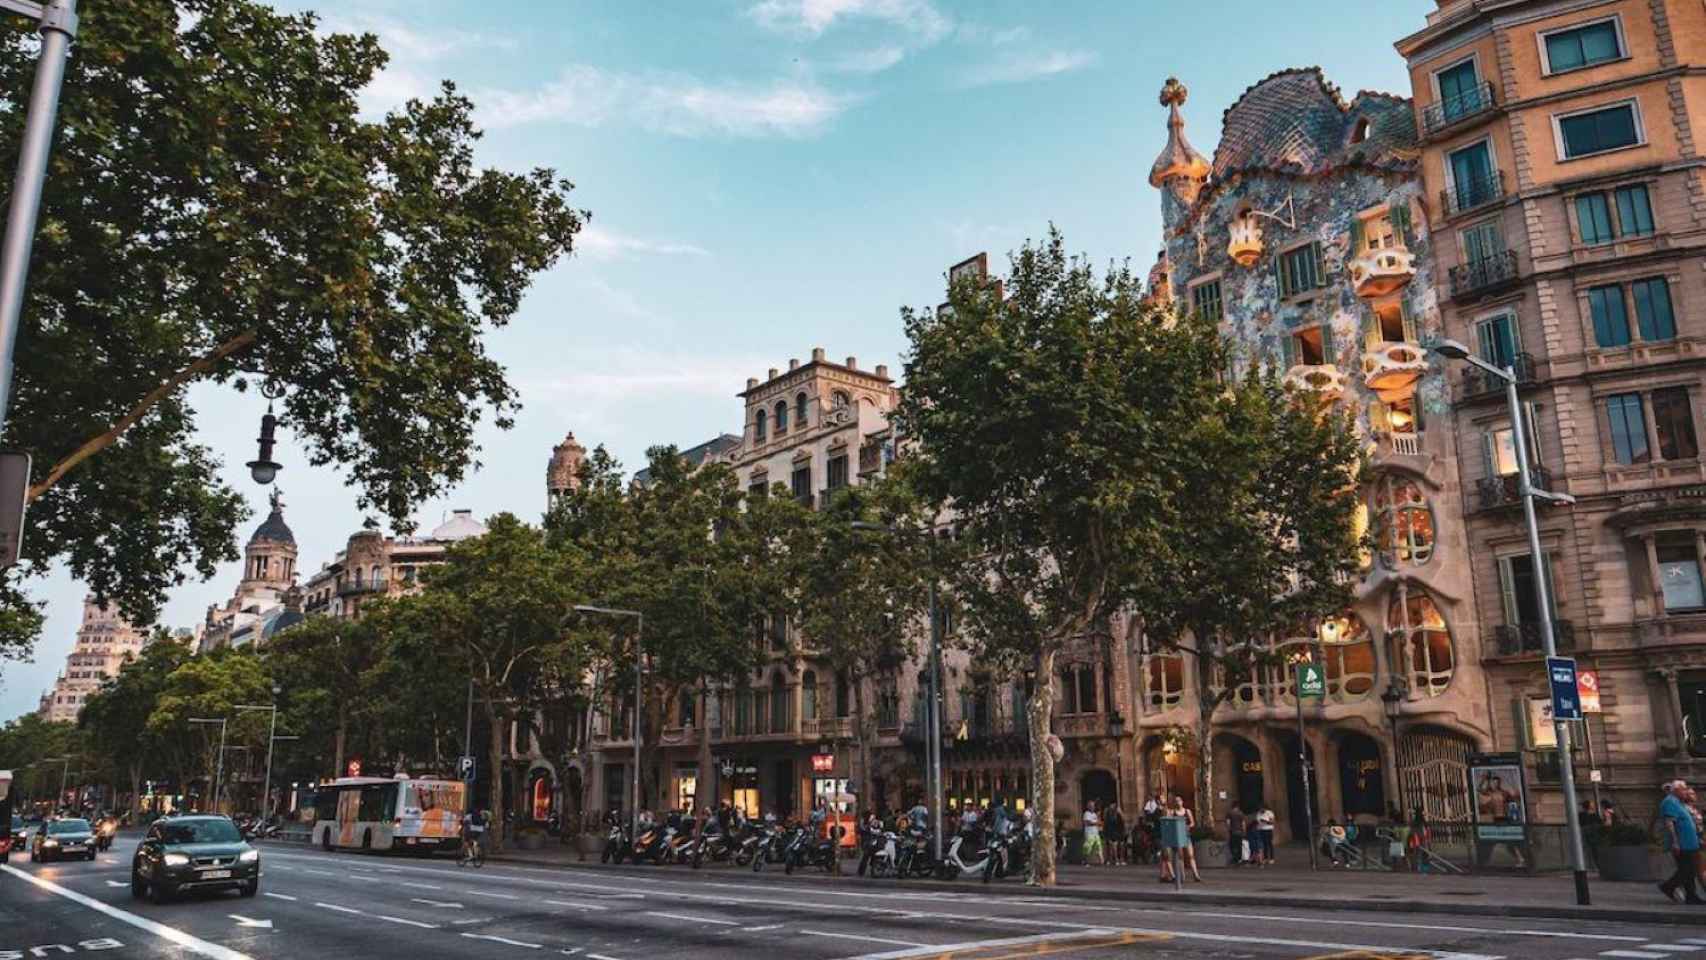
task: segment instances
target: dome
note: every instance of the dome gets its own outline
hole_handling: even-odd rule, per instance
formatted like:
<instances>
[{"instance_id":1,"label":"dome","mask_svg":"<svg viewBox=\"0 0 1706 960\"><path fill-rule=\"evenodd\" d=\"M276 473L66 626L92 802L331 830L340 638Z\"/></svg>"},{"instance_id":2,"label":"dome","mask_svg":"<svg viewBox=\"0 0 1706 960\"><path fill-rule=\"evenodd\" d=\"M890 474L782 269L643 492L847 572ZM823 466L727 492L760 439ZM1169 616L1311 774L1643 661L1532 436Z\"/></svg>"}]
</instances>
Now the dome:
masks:
<instances>
[{"instance_id":1,"label":"dome","mask_svg":"<svg viewBox=\"0 0 1706 960\"><path fill-rule=\"evenodd\" d=\"M1208 162L1189 142L1184 135L1184 121L1179 108L1187 99L1189 90L1174 77L1169 77L1160 94L1160 103L1170 109L1168 124L1169 131L1168 142L1152 167L1149 179L1151 186L1158 188L1174 176L1203 181L1211 170Z\"/></svg>"},{"instance_id":2,"label":"dome","mask_svg":"<svg viewBox=\"0 0 1706 960\"><path fill-rule=\"evenodd\" d=\"M1252 86L1224 115L1221 141L1214 154L1213 171L1217 179L1252 168L1311 176L1350 162L1385 164L1413 160L1416 138L1412 104L1404 98L1364 92L1348 105L1317 67L1280 71Z\"/></svg>"},{"instance_id":3,"label":"dome","mask_svg":"<svg viewBox=\"0 0 1706 960\"><path fill-rule=\"evenodd\" d=\"M256 530L249 541L250 545L265 541L288 545L294 547L296 543L293 532L285 522L282 513L283 503L280 495L276 490L271 498L271 509L269 515Z\"/></svg>"},{"instance_id":4,"label":"dome","mask_svg":"<svg viewBox=\"0 0 1706 960\"><path fill-rule=\"evenodd\" d=\"M430 536L433 540L456 541L481 536L489 532L485 525L473 518L471 510L459 509L452 512L451 518L433 530Z\"/></svg>"}]
</instances>

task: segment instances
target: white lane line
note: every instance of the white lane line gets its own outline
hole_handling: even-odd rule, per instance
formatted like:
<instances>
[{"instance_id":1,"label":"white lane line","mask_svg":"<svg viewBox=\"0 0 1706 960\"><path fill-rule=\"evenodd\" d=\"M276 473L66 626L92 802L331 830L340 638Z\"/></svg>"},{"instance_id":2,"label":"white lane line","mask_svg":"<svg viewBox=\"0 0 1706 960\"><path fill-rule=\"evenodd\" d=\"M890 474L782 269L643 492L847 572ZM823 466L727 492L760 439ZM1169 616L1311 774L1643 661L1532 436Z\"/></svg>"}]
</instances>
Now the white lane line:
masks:
<instances>
[{"instance_id":1,"label":"white lane line","mask_svg":"<svg viewBox=\"0 0 1706 960\"><path fill-rule=\"evenodd\" d=\"M914 949L924 949L925 945L914 942L873 937L861 935L801 929L799 933L807 935L835 938L906 947ZM937 948L929 947L932 951Z\"/></svg>"},{"instance_id":2,"label":"white lane line","mask_svg":"<svg viewBox=\"0 0 1706 960\"><path fill-rule=\"evenodd\" d=\"M430 884L415 882L400 881L398 885L419 889L440 890L444 888L439 885Z\"/></svg>"},{"instance_id":3,"label":"white lane line","mask_svg":"<svg viewBox=\"0 0 1706 960\"><path fill-rule=\"evenodd\" d=\"M881 953L866 954L848 960L909 960L913 958L934 956L954 951L1063 942L1079 939L1110 936L1121 932L1113 929L1095 928L1075 934L1046 934L949 944L937 944Z\"/></svg>"},{"instance_id":4,"label":"white lane line","mask_svg":"<svg viewBox=\"0 0 1706 960\"><path fill-rule=\"evenodd\" d=\"M598 905L573 902L550 899L546 899L541 902L548 904L568 907L578 909L594 911L608 911L609 907Z\"/></svg>"},{"instance_id":5,"label":"white lane line","mask_svg":"<svg viewBox=\"0 0 1706 960\"><path fill-rule=\"evenodd\" d=\"M469 895L479 896L512 901L521 899L517 895L478 891L468 891Z\"/></svg>"},{"instance_id":6,"label":"white lane line","mask_svg":"<svg viewBox=\"0 0 1706 960\"><path fill-rule=\"evenodd\" d=\"M620 959L601 954L590 953L586 956L591 960L618 960Z\"/></svg>"},{"instance_id":7,"label":"white lane line","mask_svg":"<svg viewBox=\"0 0 1706 960\"><path fill-rule=\"evenodd\" d=\"M1650 952L1639 950L1609 950L1601 952L1600 956L1619 958L1626 958L1626 960L1662 960L1668 955L1662 952Z\"/></svg>"},{"instance_id":8,"label":"white lane line","mask_svg":"<svg viewBox=\"0 0 1706 960\"><path fill-rule=\"evenodd\" d=\"M353 908L320 902L316 902L314 905L321 908L352 915L361 915L361 911Z\"/></svg>"},{"instance_id":9,"label":"white lane line","mask_svg":"<svg viewBox=\"0 0 1706 960\"><path fill-rule=\"evenodd\" d=\"M356 874L352 874L347 879L366 882L384 882L384 878L372 876Z\"/></svg>"},{"instance_id":10,"label":"white lane line","mask_svg":"<svg viewBox=\"0 0 1706 960\"><path fill-rule=\"evenodd\" d=\"M740 926L739 922L710 918L655 911L648 911L646 915L662 918L724 926Z\"/></svg>"},{"instance_id":11,"label":"white lane line","mask_svg":"<svg viewBox=\"0 0 1706 960\"><path fill-rule=\"evenodd\" d=\"M780 929L786 924L771 924L758 926L744 927L740 928L740 932L759 932Z\"/></svg>"},{"instance_id":12,"label":"white lane line","mask_svg":"<svg viewBox=\"0 0 1706 960\"><path fill-rule=\"evenodd\" d=\"M1497 928L1435 924L1356 920L1334 917L1329 921L1320 921L1324 924L1336 926L1354 926L1453 932L1599 940L1622 942L1645 943L1646 937L1579 933L1559 931ZM1156 908L1130 908L1137 912L1161 913L1171 915L1184 914L1207 917L1280 921L1291 923L1298 922L1298 917L1292 916L1234 913Z\"/></svg>"},{"instance_id":13,"label":"white lane line","mask_svg":"<svg viewBox=\"0 0 1706 960\"><path fill-rule=\"evenodd\" d=\"M129 883L109 880L105 882L107 886L112 887L121 888L127 886Z\"/></svg>"},{"instance_id":14,"label":"white lane line","mask_svg":"<svg viewBox=\"0 0 1706 960\"><path fill-rule=\"evenodd\" d=\"M410 898L411 902L423 904L435 907L450 909L463 909L463 905L459 902L434 900L423 898Z\"/></svg>"},{"instance_id":15,"label":"white lane line","mask_svg":"<svg viewBox=\"0 0 1706 960\"><path fill-rule=\"evenodd\" d=\"M1646 950L1655 950L1680 953L1699 952L1706 947L1701 945L1675 944L1662 944L1646 943L1640 948Z\"/></svg>"},{"instance_id":16,"label":"white lane line","mask_svg":"<svg viewBox=\"0 0 1706 960\"><path fill-rule=\"evenodd\" d=\"M294 902L298 900L298 897L269 892L265 892L264 895L271 898Z\"/></svg>"},{"instance_id":17,"label":"white lane line","mask_svg":"<svg viewBox=\"0 0 1706 960\"><path fill-rule=\"evenodd\" d=\"M252 960L247 955L201 939L183 931L131 913L37 877L9 865L0 865L0 870L34 885L43 890L65 898L115 919L158 936L194 953L218 960Z\"/></svg>"},{"instance_id":18,"label":"white lane line","mask_svg":"<svg viewBox=\"0 0 1706 960\"><path fill-rule=\"evenodd\" d=\"M451 925L469 925L487 922L493 918L472 918L452 921Z\"/></svg>"},{"instance_id":19,"label":"white lane line","mask_svg":"<svg viewBox=\"0 0 1706 960\"><path fill-rule=\"evenodd\" d=\"M533 949L541 949L541 944L524 942L493 935L466 933L460 935L466 938L503 943L503 944Z\"/></svg>"},{"instance_id":20,"label":"white lane line","mask_svg":"<svg viewBox=\"0 0 1706 960\"><path fill-rule=\"evenodd\" d=\"M438 925L404 918L382 915L372 914L373 918L393 923L412 926L425 929L438 929Z\"/></svg>"}]
</instances>

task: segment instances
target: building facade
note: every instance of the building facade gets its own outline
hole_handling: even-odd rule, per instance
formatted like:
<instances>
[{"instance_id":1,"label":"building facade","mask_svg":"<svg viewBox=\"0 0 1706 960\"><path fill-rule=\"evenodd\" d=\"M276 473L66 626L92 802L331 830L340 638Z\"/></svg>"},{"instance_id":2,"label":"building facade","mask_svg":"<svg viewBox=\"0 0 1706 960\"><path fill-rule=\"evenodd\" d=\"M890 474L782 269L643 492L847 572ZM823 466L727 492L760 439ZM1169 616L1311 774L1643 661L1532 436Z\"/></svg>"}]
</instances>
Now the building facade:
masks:
<instances>
[{"instance_id":1,"label":"building facade","mask_svg":"<svg viewBox=\"0 0 1706 960\"><path fill-rule=\"evenodd\" d=\"M54 685L41 696L38 714L49 722L76 722L89 695L98 690L104 680L116 676L124 663L138 656L149 639L147 632L123 619L114 608L98 604L91 595L85 598L82 619L73 648Z\"/></svg>"},{"instance_id":2,"label":"building facade","mask_svg":"<svg viewBox=\"0 0 1706 960\"><path fill-rule=\"evenodd\" d=\"M1706 775L1706 598L1701 571L1706 548L1706 475L1698 445L1705 329L1686 308L1706 299L1706 189L1694 126L1706 127L1706 9L1681 0L1462 0L1440 4L1420 30L1396 43L1410 70L1421 142L1422 201L1433 234L1445 334L1519 376L1540 486L1575 496L1576 504L1541 508L1542 563L1531 557L1515 501L1515 454L1501 383L1469 372L1453 372L1453 411L1473 574L1497 749L1524 753L1530 784L1540 784L1540 818L1561 816L1555 737L1543 712L1547 686L1539 665L1537 566L1552 587L1559 646L1597 676L1602 708L1575 743L1577 767L1596 766L1603 785L1578 772L1583 791L1626 790L1647 805L1659 779Z\"/></svg>"},{"instance_id":3,"label":"building facade","mask_svg":"<svg viewBox=\"0 0 1706 960\"><path fill-rule=\"evenodd\" d=\"M1169 113L1169 139L1149 178L1161 194L1165 242L1149 296L1214 318L1232 347L1234 375L1264 365L1354 420L1369 459L1360 518L1375 540L1349 610L1261 642L1282 662L1310 659L1325 665L1327 696L1307 706L1306 749L1316 770L1314 808L1321 818L1381 817L1392 807L1421 808L1431 819L1468 819L1467 757L1491 742L1492 720L1486 702L1447 382L1421 345L1441 332L1442 319L1411 104L1404 98L1365 91L1347 102L1316 68L1276 73L1251 87L1225 113L1212 163L1193 148L1184 134L1185 86L1170 78L1160 96ZM1261 668L1217 707L1211 730L1216 816L1236 803L1248 810L1268 804L1294 837L1306 831L1295 693L1289 667ZM1194 659L1144 651L1138 642L1136 727L1144 790L1163 788L1195 801L1195 751L1178 749L1179 731L1196 729L1198 681Z\"/></svg>"},{"instance_id":4,"label":"building facade","mask_svg":"<svg viewBox=\"0 0 1706 960\"><path fill-rule=\"evenodd\" d=\"M345 547L308 579L302 588L304 613L355 619L361 615L362 607L374 599L404 595L416 589L423 568L443 562L447 549L457 541L485 534L486 526L474 518L471 509L455 509L447 519L425 536L387 536L378 529L367 528L350 535Z\"/></svg>"},{"instance_id":5,"label":"building facade","mask_svg":"<svg viewBox=\"0 0 1706 960\"><path fill-rule=\"evenodd\" d=\"M196 649L198 653L253 642L264 635L286 611L286 596L295 587L298 549L294 534L284 519L282 493L275 489L269 500L270 512L245 545L243 574L230 600L221 606L209 606Z\"/></svg>"}]
</instances>

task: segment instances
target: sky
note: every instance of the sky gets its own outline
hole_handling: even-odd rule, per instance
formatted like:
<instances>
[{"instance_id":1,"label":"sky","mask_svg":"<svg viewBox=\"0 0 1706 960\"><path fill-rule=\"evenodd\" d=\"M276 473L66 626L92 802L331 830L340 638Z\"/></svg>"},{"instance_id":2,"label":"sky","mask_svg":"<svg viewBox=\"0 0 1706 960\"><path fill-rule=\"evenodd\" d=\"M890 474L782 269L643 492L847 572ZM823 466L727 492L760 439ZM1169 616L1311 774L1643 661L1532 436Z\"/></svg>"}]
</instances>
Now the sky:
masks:
<instances>
[{"instance_id":1,"label":"sky","mask_svg":"<svg viewBox=\"0 0 1706 960\"><path fill-rule=\"evenodd\" d=\"M428 530L457 508L536 519L544 509L544 471L552 446L571 430L588 447L605 444L631 471L653 444L690 445L742 427L744 381L824 346L830 358L900 369L905 345L898 309L939 303L947 266L984 250L1001 271L1010 252L1057 225L1070 248L1103 263L1129 260L1145 275L1159 248L1159 201L1146 176L1167 135L1158 93L1169 74L1188 85L1187 134L1198 149L1212 155L1221 114L1248 86L1285 67L1319 65L1348 98L1361 88L1408 93L1404 66L1391 43L1421 27L1433 0L1392 0L1352 6L1323 0L1108 0L1062 3L925 0L504 0L277 0L281 9L321 12L321 31L377 33L393 60L364 93L363 107L373 118L450 80L477 105L480 164L517 171L548 166L575 183L574 204L593 213L574 254L538 278L513 322L487 340L525 404L512 430L482 432L481 468L450 497L421 506L417 521ZM278 482L306 576L331 559L364 519L337 469L308 467L284 426L275 458L285 465ZM61 570L25 586L48 605L34 661L0 669L0 720L30 711L63 666L81 616L82 586ZM264 400L215 388L193 389L203 441L226 459L225 480L246 493L255 514L240 526L243 541L264 516L266 493L246 476ZM188 627L231 596L241 573L236 562L172 591L160 623Z\"/></svg>"}]
</instances>

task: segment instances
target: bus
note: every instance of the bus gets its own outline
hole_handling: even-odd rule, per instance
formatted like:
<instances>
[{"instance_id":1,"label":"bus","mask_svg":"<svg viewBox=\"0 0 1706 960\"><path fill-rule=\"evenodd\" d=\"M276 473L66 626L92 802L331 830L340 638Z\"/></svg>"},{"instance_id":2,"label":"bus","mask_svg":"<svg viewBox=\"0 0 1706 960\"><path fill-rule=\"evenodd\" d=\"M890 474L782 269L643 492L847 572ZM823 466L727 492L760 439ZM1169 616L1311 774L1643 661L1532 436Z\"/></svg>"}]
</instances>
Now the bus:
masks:
<instances>
[{"instance_id":1,"label":"bus","mask_svg":"<svg viewBox=\"0 0 1706 960\"><path fill-rule=\"evenodd\" d=\"M319 785L315 792L313 841L324 849L401 850L429 854L437 850L456 851L460 846L460 822L465 809L466 785L460 781L435 779L413 779L401 774L393 779L362 777L343 778Z\"/></svg>"}]
</instances>

